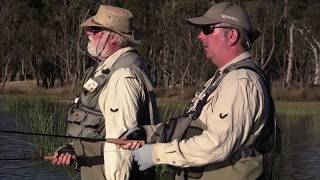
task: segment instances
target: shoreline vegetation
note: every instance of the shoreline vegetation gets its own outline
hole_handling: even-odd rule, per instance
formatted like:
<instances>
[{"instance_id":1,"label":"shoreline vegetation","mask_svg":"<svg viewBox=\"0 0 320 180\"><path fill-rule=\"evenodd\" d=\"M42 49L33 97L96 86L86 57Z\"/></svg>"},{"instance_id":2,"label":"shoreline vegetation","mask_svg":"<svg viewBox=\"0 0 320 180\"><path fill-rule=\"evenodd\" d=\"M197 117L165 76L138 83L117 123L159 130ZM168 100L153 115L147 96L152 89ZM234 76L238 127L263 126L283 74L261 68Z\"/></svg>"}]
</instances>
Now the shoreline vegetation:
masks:
<instances>
[{"instance_id":1,"label":"shoreline vegetation","mask_svg":"<svg viewBox=\"0 0 320 180\"><path fill-rule=\"evenodd\" d=\"M81 87L77 85L72 85L45 89L37 86L35 80L26 80L24 81L15 81L7 82L6 85L2 91L0 91L0 95L12 95L35 96L41 96L50 97L61 100L65 99L72 100L79 91ZM274 82L272 89L272 95L275 101L294 102L300 102L313 101L315 102L320 101L320 86L316 87L312 87L304 88L299 87L283 88L278 82ZM182 89L178 86L167 88L156 88L155 91L158 98L163 99L168 99L168 102L172 103L182 99L188 102L192 99L196 91L196 89L200 89L201 87L196 88L193 86L186 86Z\"/></svg>"},{"instance_id":2,"label":"shoreline vegetation","mask_svg":"<svg viewBox=\"0 0 320 180\"><path fill-rule=\"evenodd\" d=\"M43 89L37 87L35 81L17 81L15 82L9 82L6 86L4 90L0 95L0 110L8 112L16 116L19 123L23 126L30 130L41 133L65 134L66 130L66 123L65 118L68 107L72 102L75 96L80 88L68 86L60 88ZM318 135L320 135L320 88L317 87L306 90L300 89L286 89L275 87L272 92L275 100L277 114L279 121L288 120L293 123L307 118L306 127ZM194 94L194 87L186 87L182 96L179 88L172 88L168 90L160 89L156 89L157 100L162 121L168 121L170 117L174 117L180 115L188 106ZM64 143L65 139L51 139L38 137L38 140L35 136L35 142L43 142L40 146L48 147L45 149L40 148L40 153L47 153L54 150L58 145Z\"/></svg>"},{"instance_id":3,"label":"shoreline vegetation","mask_svg":"<svg viewBox=\"0 0 320 180\"><path fill-rule=\"evenodd\" d=\"M36 88L36 85L32 86L32 81L20 83L17 82L8 84L4 92L0 94L0 110L8 112L16 117L19 126L24 127L27 131L41 133L64 135L66 131L66 115L68 107L71 104L78 88L70 87L47 89ZM276 106L278 120L279 124L294 123L304 122L306 129L320 137L320 101L319 97L320 91L315 89L310 92L305 92L301 90L285 90L278 88L274 88L273 93ZM159 113L162 121L168 121L170 117L174 117L179 115L187 108L194 93L188 95L178 96L176 93L180 90L174 89L167 90L157 89L156 92L159 109ZM68 139L34 136L31 143L37 146L34 153L42 156L52 154L57 147L67 143ZM276 155L274 158L275 166L272 173L279 177L280 156ZM160 166L156 169L160 177L166 169ZM184 91L190 93L195 88L190 87ZM294 100L288 101L289 98ZM316 98L309 98L312 96Z\"/></svg>"}]
</instances>

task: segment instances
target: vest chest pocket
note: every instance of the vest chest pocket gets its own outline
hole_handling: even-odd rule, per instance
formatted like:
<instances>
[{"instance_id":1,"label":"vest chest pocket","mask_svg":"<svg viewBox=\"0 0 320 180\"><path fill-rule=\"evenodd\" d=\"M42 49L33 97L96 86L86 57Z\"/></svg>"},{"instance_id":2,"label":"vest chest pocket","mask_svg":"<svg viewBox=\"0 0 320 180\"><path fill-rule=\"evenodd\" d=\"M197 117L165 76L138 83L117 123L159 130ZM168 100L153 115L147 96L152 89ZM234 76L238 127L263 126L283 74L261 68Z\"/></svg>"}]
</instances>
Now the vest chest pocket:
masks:
<instances>
[{"instance_id":1,"label":"vest chest pocket","mask_svg":"<svg viewBox=\"0 0 320 180\"><path fill-rule=\"evenodd\" d=\"M70 111L69 109L67 121L68 121L68 129L67 131L69 135L74 136L80 136L83 128L82 121L86 118L87 114L85 112L79 111L74 111L72 108Z\"/></svg>"}]
</instances>

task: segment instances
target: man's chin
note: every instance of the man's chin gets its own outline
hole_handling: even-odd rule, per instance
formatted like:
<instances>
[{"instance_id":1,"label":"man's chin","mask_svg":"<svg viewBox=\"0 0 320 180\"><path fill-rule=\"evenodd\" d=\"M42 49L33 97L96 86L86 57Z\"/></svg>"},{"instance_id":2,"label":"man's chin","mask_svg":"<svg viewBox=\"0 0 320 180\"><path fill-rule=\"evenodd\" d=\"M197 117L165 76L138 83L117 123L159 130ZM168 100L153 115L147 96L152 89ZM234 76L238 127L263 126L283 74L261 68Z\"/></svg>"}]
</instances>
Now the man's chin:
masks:
<instances>
[{"instance_id":1,"label":"man's chin","mask_svg":"<svg viewBox=\"0 0 320 180\"><path fill-rule=\"evenodd\" d=\"M91 49L88 48L87 50L89 54L93 57L98 57L97 53L96 53Z\"/></svg>"},{"instance_id":2,"label":"man's chin","mask_svg":"<svg viewBox=\"0 0 320 180\"><path fill-rule=\"evenodd\" d=\"M92 57L97 58L99 56L96 54L89 53Z\"/></svg>"},{"instance_id":3,"label":"man's chin","mask_svg":"<svg viewBox=\"0 0 320 180\"><path fill-rule=\"evenodd\" d=\"M205 52L206 59L210 60L211 58L211 56L206 53Z\"/></svg>"}]
</instances>

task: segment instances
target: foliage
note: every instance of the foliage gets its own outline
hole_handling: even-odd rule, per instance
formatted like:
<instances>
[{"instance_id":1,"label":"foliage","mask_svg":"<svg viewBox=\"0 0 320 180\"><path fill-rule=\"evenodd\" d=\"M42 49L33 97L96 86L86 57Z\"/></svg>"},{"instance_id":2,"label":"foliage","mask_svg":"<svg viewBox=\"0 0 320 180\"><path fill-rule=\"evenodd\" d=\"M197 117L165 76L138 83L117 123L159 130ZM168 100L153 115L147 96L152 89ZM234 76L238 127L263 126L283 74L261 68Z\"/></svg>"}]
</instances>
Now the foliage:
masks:
<instances>
[{"instance_id":1,"label":"foliage","mask_svg":"<svg viewBox=\"0 0 320 180\"><path fill-rule=\"evenodd\" d=\"M155 0L151 1L139 0L132 1L124 0L92 0L88 1L74 0L5 0L0 6L0 21L3 26L0 30L3 37L0 41L1 48L0 53L2 60L0 64L0 72L1 80L15 80L36 79L39 86L50 87L54 85L54 79L59 80L61 85L78 83L82 78L85 68L93 62L86 53L86 39L83 29L79 28L79 24L85 19L95 13L101 3L113 5L126 8L132 11L135 17L135 25L141 36L142 42L137 48L149 66L156 86L168 88L174 86L179 87L182 94L186 85L199 85L213 74L215 67L206 61L201 45L197 39L199 29L186 24L186 18L202 15L213 3L222 2L222 0L211 1L205 0ZM320 77L316 72L320 67L319 59L316 59L315 54L320 52L320 47L316 44L319 40L320 21L318 22L320 2L316 1L298 0L288 1L288 11L285 17L285 0L279 1L272 0L268 1L262 0L235 0L247 10L253 23L262 34L254 45L252 53L255 60L269 75L273 80L284 81L287 73L289 41L289 28L291 23L295 24L294 37L294 49L292 77L290 83L302 87L316 85L315 77ZM305 34L299 33L297 29L304 30ZM9 72L5 73L7 63L9 67ZM315 49L310 48L313 43ZM49 79L48 74L53 76ZM45 82L49 81L49 85Z\"/></svg>"}]
</instances>

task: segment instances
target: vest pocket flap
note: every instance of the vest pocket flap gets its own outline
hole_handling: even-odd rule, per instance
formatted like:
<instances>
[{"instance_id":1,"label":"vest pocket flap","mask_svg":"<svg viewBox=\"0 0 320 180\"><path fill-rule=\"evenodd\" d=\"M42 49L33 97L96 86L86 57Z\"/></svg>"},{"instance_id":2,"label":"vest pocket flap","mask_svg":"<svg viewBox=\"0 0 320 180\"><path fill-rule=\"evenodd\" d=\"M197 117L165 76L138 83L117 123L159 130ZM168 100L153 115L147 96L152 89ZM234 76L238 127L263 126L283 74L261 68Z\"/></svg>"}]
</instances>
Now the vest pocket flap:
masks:
<instances>
[{"instance_id":1,"label":"vest pocket flap","mask_svg":"<svg viewBox=\"0 0 320 180\"><path fill-rule=\"evenodd\" d=\"M88 114L87 117L83 123L83 125L82 136L87 137L93 137L91 138L98 137L103 137L106 135L103 132L105 126L104 125L104 120L95 116Z\"/></svg>"},{"instance_id":2,"label":"vest pocket flap","mask_svg":"<svg viewBox=\"0 0 320 180\"><path fill-rule=\"evenodd\" d=\"M96 129L100 127L101 121L101 119L99 118L88 118L84 121L83 125L84 123L84 127Z\"/></svg>"},{"instance_id":3,"label":"vest pocket flap","mask_svg":"<svg viewBox=\"0 0 320 180\"><path fill-rule=\"evenodd\" d=\"M76 111L72 113L71 113L68 118L68 120L67 118L68 122L75 123L79 123L85 118L86 114L85 112L80 111Z\"/></svg>"},{"instance_id":4,"label":"vest pocket flap","mask_svg":"<svg viewBox=\"0 0 320 180\"><path fill-rule=\"evenodd\" d=\"M67 128L68 135L75 136L77 137L78 135L79 137L82 130L82 126L75 123L69 123L68 126L68 130Z\"/></svg>"}]
</instances>

